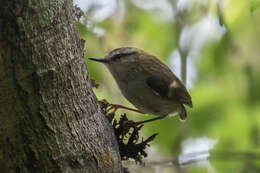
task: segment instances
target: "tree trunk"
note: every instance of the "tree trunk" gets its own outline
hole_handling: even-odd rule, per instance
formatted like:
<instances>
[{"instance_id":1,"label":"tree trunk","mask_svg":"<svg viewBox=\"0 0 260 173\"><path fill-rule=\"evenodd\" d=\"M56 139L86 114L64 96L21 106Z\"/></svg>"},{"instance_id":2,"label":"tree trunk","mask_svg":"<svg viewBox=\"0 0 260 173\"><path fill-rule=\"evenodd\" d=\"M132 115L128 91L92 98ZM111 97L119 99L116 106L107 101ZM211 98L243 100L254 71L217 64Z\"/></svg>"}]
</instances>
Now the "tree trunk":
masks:
<instances>
[{"instance_id":1,"label":"tree trunk","mask_svg":"<svg viewBox=\"0 0 260 173\"><path fill-rule=\"evenodd\" d=\"M111 126L101 112L96 98L93 93L90 83L83 54L84 50L84 42L80 40L77 30L73 5L71 0L1 0L0 5L0 172L18 173L55 173L64 172L69 173L122 172L121 162L116 141Z\"/></svg>"}]
</instances>

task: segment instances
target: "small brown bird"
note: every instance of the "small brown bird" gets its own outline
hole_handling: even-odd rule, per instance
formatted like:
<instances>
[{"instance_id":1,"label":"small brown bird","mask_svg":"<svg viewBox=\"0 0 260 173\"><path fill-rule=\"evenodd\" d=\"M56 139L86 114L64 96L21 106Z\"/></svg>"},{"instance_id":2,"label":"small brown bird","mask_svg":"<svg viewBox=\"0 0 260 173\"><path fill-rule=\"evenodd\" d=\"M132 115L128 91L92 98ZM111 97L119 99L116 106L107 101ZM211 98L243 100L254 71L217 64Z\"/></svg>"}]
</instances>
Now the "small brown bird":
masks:
<instances>
[{"instance_id":1,"label":"small brown bird","mask_svg":"<svg viewBox=\"0 0 260 173\"><path fill-rule=\"evenodd\" d=\"M183 83L175 76L171 70L156 57L147 53L142 50L132 47L123 47L112 50L105 58L88 58L90 59L105 64L111 73L125 98L135 106L141 113L148 114L157 115L158 117L152 119L139 122L139 124L163 118L170 114L174 115L179 114L181 120L185 120L188 117L184 105L186 105L192 108L193 106L190 96Z\"/></svg>"}]
</instances>

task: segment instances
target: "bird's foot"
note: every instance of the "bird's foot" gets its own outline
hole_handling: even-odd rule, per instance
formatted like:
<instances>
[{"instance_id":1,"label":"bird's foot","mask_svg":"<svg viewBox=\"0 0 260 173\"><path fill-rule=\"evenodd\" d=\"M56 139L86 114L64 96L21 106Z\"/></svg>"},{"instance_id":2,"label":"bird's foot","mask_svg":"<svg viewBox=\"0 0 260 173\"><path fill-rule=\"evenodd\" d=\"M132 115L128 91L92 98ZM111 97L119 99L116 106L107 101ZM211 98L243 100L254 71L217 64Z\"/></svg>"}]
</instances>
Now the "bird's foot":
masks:
<instances>
[{"instance_id":1,"label":"bird's foot","mask_svg":"<svg viewBox=\"0 0 260 173\"><path fill-rule=\"evenodd\" d=\"M105 109L103 110L105 113L106 114L110 111L115 113L119 108L128 110L136 112L143 114L145 114L145 113L139 110L131 108L121 105L117 104L113 104L109 103L106 99L102 99L104 100L99 101L101 105L101 108Z\"/></svg>"}]
</instances>

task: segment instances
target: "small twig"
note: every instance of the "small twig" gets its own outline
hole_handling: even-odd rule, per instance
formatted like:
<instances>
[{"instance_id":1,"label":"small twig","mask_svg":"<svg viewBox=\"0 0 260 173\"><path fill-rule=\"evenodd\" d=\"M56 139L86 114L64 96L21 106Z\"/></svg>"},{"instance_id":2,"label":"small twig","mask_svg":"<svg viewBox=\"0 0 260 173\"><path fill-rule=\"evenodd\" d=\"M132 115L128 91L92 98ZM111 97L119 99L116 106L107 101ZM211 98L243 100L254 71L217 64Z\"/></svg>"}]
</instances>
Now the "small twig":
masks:
<instances>
[{"instance_id":1,"label":"small twig","mask_svg":"<svg viewBox=\"0 0 260 173\"><path fill-rule=\"evenodd\" d=\"M99 87L99 85L94 79L90 79L90 80L92 87L97 88Z\"/></svg>"}]
</instances>

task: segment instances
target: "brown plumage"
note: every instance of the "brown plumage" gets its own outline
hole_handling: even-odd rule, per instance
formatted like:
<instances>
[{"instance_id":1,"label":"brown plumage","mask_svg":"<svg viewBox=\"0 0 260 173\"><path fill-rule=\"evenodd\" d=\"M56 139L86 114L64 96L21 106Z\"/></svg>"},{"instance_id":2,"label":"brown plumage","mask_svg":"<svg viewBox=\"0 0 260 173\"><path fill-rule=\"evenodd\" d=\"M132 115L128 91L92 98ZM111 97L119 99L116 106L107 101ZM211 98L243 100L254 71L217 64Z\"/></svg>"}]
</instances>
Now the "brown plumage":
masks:
<instances>
[{"instance_id":1,"label":"brown plumage","mask_svg":"<svg viewBox=\"0 0 260 173\"><path fill-rule=\"evenodd\" d=\"M131 47L124 47L113 50L103 59L98 59L90 58L96 61L103 62L108 68L111 73L115 79L122 93L125 97L131 103L142 112L160 116L165 116L169 114L174 114L179 113L180 119L185 120L187 115L184 105L191 107L193 106L192 104L191 97L186 89L184 85L173 73L169 68L158 59L154 56L139 49Z\"/></svg>"}]
</instances>

